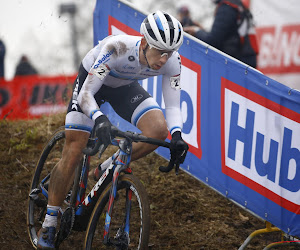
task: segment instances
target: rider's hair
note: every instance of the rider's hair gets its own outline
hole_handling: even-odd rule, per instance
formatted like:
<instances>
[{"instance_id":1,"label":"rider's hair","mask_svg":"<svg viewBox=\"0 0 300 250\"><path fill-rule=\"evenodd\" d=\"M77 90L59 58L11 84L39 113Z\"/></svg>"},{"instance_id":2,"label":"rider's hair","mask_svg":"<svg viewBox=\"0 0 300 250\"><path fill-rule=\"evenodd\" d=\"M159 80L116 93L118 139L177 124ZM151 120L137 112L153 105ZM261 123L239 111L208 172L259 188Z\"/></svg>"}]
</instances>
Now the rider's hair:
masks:
<instances>
[{"instance_id":1,"label":"rider's hair","mask_svg":"<svg viewBox=\"0 0 300 250\"><path fill-rule=\"evenodd\" d=\"M141 33L145 38L150 47L153 47L160 50L177 51L183 42L183 29L181 24L176 18L169 14L165 12L161 11L156 11L156 12L149 14L144 20L141 25L140 30Z\"/></svg>"}]
</instances>

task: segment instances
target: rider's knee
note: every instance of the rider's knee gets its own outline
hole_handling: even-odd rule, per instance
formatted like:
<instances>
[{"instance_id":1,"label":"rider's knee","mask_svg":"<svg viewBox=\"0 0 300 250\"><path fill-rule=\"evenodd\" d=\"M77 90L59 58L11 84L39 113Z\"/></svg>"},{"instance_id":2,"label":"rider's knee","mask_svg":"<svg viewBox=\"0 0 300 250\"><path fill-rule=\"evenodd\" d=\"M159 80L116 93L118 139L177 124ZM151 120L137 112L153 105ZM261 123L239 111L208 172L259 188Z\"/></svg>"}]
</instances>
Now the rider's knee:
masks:
<instances>
[{"instance_id":1,"label":"rider's knee","mask_svg":"<svg viewBox=\"0 0 300 250\"><path fill-rule=\"evenodd\" d=\"M79 161L82 158L83 154L82 152L84 148L81 144L75 141L68 141L70 142L66 142L63 149L62 157L64 162L68 165L69 162L72 166L73 165Z\"/></svg>"},{"instance_id":2,"label":"rider's knee","mask_svg":"<svg viewBox=\"0 0 300 250\"><path fill-rule=\"evenodd\" d=\"M162 113L158 111L155 111L157 110L146 113L140 120L138 124L138 127L142 132L145 136L147 136L158 139L163 140L167 139L168 134L168 130L166 122Z\"/></svg>"},{"instance_id":3,"label":"rider's knee","mask_svg":"<svg viewBox=\"0 0 300 250\"><path fill-rule=\"evenodd\" d=\"M163 123L161 123L158 122L153 124L152 134L151 136L158 139L163 140L165 140L167 138L168 134L168 130L166 124L162 122Z\"/></svg>"}]
</instances>

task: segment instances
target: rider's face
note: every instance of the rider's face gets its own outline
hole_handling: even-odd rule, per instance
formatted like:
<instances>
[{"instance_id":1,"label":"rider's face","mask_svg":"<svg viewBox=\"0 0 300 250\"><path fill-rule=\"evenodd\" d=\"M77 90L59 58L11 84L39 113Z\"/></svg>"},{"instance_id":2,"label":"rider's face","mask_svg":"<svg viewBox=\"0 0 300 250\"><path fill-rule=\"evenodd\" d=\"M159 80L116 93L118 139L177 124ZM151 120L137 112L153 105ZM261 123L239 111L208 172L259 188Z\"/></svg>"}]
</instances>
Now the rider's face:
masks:
<instances>
[{"instance_id":1,"label":"rider's face","mask_svg":"<svg viewBox=\"0 0 300 250\"><path fill-rule=\"evenodd\" d=\"M149 65L151 69L158 70L163 66L172 55L173 51L158 50L158 49L148 46L146 50L146 57ZM142 43L142 49L145 49L147 45L147 44L144 39L144 43ZM147 62L142 61L142 63L147 64ZM144 55L142 55L143 60L144 59Z\"/></svg>"},{"instance_id":2,"label":"rider's face","mask_svg":"<svg viewBox=\"0 0 300 250\"><path fill-rule=\"evenodd\" d=\"M169 59L173 52L171 51L158 50L158 49L151 47L153 48L148 47L146 54L148 62L151 68L155 70L159 70L167 61Z\"/></svg>"}]
</instances>

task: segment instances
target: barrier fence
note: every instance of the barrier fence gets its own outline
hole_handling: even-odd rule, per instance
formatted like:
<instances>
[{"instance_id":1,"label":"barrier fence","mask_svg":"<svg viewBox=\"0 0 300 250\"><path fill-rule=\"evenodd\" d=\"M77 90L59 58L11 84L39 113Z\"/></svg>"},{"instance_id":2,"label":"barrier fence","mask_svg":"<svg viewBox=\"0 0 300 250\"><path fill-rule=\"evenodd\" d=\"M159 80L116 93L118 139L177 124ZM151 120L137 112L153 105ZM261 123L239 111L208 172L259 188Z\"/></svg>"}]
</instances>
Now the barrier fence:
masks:
<instances>
[{"instance_id":1,"label":"barrier fence","mask_svg":"<svg viewBox=\"0 0 300 250\"><path fill-rule=\"evenodd\" d=\"M190 36L186 35L182 46L179 51L182 61L182 70L181 83L182 87L181 102L181 110L184 118L183 131L183 139L189 143L190 149L185 162L182 167L186 171L223 195L263 219L271 223L290 235L300 236L300 101L300 93L271 79L254 69L195 39ZM145 13L140 12L127 2L114 0L106 1L98 0L94 13L94 44L108 35L124 34L139 35L140 24L145 17ZM164 105L161 88L161 77L154 77L140 82L145 89L150 92L164 111ZM116 125L125 130L134 128L119 117L107 103L102 109ZM168 150L160 149L156 151L165 158L169 158Z\"/></svg>"},{"instance_id":2,"label":"barrier fence","mask_svg":"<svg viewBox=\"0 0 300 250\"><path fill-rule=\"evenodd\" d=\"M6 81L2 78L0 81L0 119L6 118L7 119L22 119L37 118L43 115L56 113L66 111L66 103L69 99L72 92L72 86L76 76L58 76L54 77L34 76L18 76L10 81Z\"/></svg>"}]
</instances>

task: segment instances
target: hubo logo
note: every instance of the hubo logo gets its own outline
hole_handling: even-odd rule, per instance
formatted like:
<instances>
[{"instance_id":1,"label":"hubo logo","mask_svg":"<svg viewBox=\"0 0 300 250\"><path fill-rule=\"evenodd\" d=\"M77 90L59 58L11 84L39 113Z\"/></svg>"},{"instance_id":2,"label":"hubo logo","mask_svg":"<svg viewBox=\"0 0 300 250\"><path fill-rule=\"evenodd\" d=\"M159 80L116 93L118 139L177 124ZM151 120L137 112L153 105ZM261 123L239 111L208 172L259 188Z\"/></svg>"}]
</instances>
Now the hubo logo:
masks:
<instances>
[{"instance_id":1,"label":"hubo logo","mask_svg":"<svg viewBox=\"0 0 300 250\"><path fill-rule=\"evenodd\" d=\"M222 171L227 175L235 179L281 206L290 211L299 214L300 210L300 120L299 114L291 110L223 78L222 83L222 117Z\"/></svg>"},{"instance_id":2,"label":"hubo logo","mask_svg":"<svg viewBox=\"0 0 300 250\"><path fill-rule=\"evenodd\" d=\"M100 64L103 63L108 60L110 56L114 53L114 50L109 51L106 55L105 53L100 60L98 60L97 64L94 65L94 69L97 69L95 68L99 67Z\"/></svg>"},{"instance_id":3,"label":"hubo logo","mask_svg":"<svg viewBox=\"0 0 300 250\"><path fill-rule=\"evenodd\" d=\"M183 119L183 125L182 134L183 138L189 145L189 151L200 159L202 155L200 140L201 133L200 122L200 106L201 76L201 67L197 64L182 56L181 57L182 64L181 77L181 112ZM142 85L154 98L163 110L165 115L165 104L163 99L162 90L162 75L157 77L150 78L142 81Z\"/></svg>"}]
</instances>

